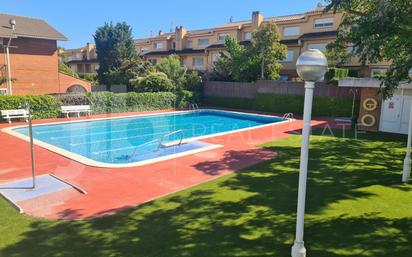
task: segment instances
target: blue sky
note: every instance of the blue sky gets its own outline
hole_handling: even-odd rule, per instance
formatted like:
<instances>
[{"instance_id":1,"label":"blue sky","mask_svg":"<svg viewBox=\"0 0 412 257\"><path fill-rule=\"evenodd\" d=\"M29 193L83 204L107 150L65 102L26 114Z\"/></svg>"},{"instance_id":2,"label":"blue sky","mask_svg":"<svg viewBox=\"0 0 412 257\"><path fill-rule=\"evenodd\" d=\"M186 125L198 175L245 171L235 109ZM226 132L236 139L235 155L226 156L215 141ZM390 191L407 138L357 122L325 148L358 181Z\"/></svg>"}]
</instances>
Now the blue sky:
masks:
<instances>
[{"instance_id":1,"label":"blue sky","mask_svg":"<svg viewBox=\"0 0 412 257\"><path fill-rule=\"evenodd\" d=\"M93 35L97 27L108 21L118 22L124 21L131 25L136 38L149 36L151 31L156 34L159 30L167 32L173 27L182 25L189 29L196 29L207 28L227 22L232 15L235 21L249 19L252 11L259 10L266 17L293 14L307 11L315 8L319 0L210 0L206 1L184 0L166 0L148 1L118 0L114 1L96 0L73 0L67 1L45 0L0 0L0 12L33 17L42 18L69 38L68 42L59 42L60 45L66 48L75 48L83 46L88 42L93 42Z\"/></svg>"}]
</instances>

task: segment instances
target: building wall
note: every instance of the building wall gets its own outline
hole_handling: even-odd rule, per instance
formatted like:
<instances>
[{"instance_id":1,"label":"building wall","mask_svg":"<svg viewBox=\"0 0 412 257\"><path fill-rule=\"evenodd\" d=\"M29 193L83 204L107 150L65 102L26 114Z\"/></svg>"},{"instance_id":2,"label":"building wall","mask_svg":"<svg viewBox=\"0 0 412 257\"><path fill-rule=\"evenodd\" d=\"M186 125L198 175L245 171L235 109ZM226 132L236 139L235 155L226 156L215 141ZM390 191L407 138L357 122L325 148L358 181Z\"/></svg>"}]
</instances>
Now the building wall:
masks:
<instances>
[{"instance_id":1,"label":"building wall","mask_svg":"<svg viewBox=\"0 0 412 257\"><path fill-rule=\"evenodd\" d=\"M10 49L11 77L15 79L16 81L12 83L12 91L13 95L33 94L35 95L57 93L65 93L69 85L59 81L58 62L57 45L55 40L51 40L27 38L22 38L13 39L11 45L16 47ZM0 54L0 64L2 76L7 76L6 69L6 64L5 55L2 51ZM6 87L5 83L2 87Z\"/></svg>"}]
</instances>

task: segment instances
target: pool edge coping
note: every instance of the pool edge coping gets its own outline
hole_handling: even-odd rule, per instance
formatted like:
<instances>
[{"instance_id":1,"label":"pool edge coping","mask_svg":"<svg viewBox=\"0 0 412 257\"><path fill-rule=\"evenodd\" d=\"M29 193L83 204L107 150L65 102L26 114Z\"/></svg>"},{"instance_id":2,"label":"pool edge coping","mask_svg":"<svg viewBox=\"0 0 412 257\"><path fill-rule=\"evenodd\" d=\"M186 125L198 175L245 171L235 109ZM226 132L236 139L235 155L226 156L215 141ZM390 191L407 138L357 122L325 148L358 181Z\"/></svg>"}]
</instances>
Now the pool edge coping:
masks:
<instances>
[{"instance_id":1,"label":"pool edge coping","mask_svg":"<svg viewBox=\"0 0 412 257\"><path fill-rule=\"evenodd\" d=\"M224 147L224 145L216 144L212 144L209 146L174 154L131 163L118 164L108 163L96 161L78 154L72 152L37 139L33 139L34 144L54 153L82 164L89 166L103 168L126 168L137 167L168 160L193 154ZM238 114L274 118L274 117L281 118L281 117L273 115L258 114L235 111L231 111L207 108L203 109L180 111L164 112L145 114L141 114L121 116L79 120L61 121L45 123L35 124L32 126L42 126L62 124L68 123L89 122L101 120L127 118L143 116L153 116L165 114L171 115L176 113L180 114L191 113L201 111L209 111L226 112ZM239 129L202 136L189 138L182 141L183 143L209 138L256 129L260 128L273 126L289 122L294 119L292 119L251 127ZM29 125L22 125L12 126L1 129L1 131L30 143L30 137L14 131L12 130L15 129L28 126Z\"/></svg>"}]
</instances>

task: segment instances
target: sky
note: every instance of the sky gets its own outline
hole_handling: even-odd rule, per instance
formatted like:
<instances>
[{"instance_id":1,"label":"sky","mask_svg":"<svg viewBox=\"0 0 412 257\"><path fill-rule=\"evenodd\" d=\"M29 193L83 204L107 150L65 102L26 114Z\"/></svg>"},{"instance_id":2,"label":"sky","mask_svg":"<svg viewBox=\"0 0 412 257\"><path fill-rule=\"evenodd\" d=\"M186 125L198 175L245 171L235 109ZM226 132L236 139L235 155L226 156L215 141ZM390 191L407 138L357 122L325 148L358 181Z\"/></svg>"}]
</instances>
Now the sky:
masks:
<instances>
[{"instance_id":1,"label":"sky","mask_svg":"<svg viewBox=\"0 0 412 257\"><path fill-rule=\"evenodd\" d=\"M228 22L231 16L236 21L250 19L252 11L260 11L264 17L268 17L285 15L305 12L314 9L320 1L316 0L210 0L206 1L184 0L166 0L148 1L118 0L114 1L108 0L72 0L68 1L48 0L0 0L0 13L4 13L41 18L69 38L67 42L58 42L59 45L65 48L76 48L84 46L88 42L93 42L93 34L97 28L107 22L127 22L133 29L134 38L144 38L149 36L151 32L155 35L160 29L164 32L169 32L171 28L178 26L185 26L188 30L210 28Z\"/></svg>"}]
</instances>

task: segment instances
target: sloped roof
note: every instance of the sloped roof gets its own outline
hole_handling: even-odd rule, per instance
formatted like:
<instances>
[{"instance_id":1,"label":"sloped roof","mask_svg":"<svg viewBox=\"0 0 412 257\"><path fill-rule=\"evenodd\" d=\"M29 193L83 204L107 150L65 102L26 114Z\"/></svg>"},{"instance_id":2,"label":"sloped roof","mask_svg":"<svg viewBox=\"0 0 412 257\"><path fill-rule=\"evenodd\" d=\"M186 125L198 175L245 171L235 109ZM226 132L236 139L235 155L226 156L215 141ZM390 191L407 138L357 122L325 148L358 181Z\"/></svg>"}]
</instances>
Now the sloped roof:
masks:
<instances>
[{"instance_id":1,"label":"sloped roof","mask_svg":"<svg viewBox=\"0 0 412 257\"><path fill-rule=\"evenodd\" d=\"M13 37L25 37L34 38L56 40L65 41L69 40L65 36L51 26L43 20L29 17L18 16L9 14L0 14L0 37L9 37L13 34L9 22L12 18L16 21L15 31L14 29Z\"/></svg>"}]
</instances>

